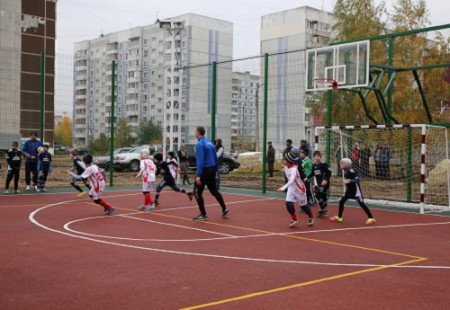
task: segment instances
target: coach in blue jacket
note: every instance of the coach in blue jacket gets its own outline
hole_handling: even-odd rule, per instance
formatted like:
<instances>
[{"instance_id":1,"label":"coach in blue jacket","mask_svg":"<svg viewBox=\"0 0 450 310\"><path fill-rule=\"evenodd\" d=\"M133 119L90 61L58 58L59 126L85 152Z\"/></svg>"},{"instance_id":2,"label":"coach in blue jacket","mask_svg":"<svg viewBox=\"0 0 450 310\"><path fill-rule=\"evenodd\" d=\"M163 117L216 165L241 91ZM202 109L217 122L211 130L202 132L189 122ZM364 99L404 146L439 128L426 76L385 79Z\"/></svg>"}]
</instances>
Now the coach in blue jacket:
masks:
<instances>
[{"instance_id":1,"label":"coach in blue jacket","mask_svg":"<svg viewBox=\"0 0 450 310\"><path fill-rule=\"evenodd\" d=\"M197 170L194 188L194 194L200 211L199 215L193 218L193 220L204 221L208 219L205 208L203 196L203 192L206 185L211 193L220 205L222 209L222 217L227 217L230 213L226 206L223 198L216 186L216 172L218 168L218 162L215 147L205 136L205 128L201 126L198 126L195 131L195 135L198 140L196 147L196 164Z\"/></svg>"},{"instance_id":2,"label":"coach in blue jacket","mask_svg":"<svg viewBox=\"0 0 450 310\"><path fill-rule=\"evenodd\" d=\"M32 132L29 140L26 141L23 146L22 151L27 158L25 164L25 174L26 190L30 190L31 176L31 171L33 174L33 186L36 188L38 176L37 166L38 162L38 148L43 145L41 141L37 140L37 132Z\"/></svg>"}]
</instances>

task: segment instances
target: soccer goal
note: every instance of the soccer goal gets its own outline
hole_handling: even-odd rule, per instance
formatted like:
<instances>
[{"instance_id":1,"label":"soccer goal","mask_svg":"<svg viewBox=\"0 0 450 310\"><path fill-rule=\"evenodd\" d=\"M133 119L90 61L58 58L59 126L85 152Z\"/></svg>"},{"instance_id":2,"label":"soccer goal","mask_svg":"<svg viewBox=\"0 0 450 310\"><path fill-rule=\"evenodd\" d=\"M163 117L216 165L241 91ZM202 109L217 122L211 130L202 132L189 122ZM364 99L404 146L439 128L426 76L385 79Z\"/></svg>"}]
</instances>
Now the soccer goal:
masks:
<instances>
[{"instance_id":1,"label":"soccer goal","mask_svg":"<svg viewBox=\"0 0 450 310\"><path fill-rule=\"evenodd\" d=\"M339 196L343 195L342 172L339 168L339 160L344 157L350 158L361 179L362 188L365 199L370 203L402 207L419 208L420 213L444 211L450 211L450 188L449 183L448 136L447 129L443 127L421 124L399 125L335 126L325 126L315 127L315 149L324 153L323 157L328 163L333 173L330 191L330 196Z\"/></svg>"}]
</instances>

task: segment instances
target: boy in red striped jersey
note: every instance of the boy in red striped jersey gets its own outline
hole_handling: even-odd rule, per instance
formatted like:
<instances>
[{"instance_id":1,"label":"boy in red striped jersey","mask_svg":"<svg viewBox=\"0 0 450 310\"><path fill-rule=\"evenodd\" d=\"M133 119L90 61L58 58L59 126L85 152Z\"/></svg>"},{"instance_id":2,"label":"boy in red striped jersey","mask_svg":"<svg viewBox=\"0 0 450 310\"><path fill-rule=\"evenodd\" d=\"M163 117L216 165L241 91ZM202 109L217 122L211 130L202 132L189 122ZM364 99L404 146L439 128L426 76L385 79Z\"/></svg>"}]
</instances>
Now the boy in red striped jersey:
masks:
<instances>
[{"instance_id":1,"label":"boy in red striped jersey","mask_svg":"<svg viewBox=\"0 0 450 310\"><path fill-rule=\"evenodd\" d=\"M152 184L155 180L156 169L155 165L153 161L149 159L149 149L144 149L140 151L141 162L140 160L140 172L136 176L136 178L142 177L143 185L144 204L137 208L140 210L152 211L155 207L151 197L150 192L152 189Z\"/></svg>"},{"instance_id":2,"label":"boy in red striped jersey","mask_svg":"<svg viewBox=\"0 0 450 310\"><path fill-rule=\"evenodd\" d=\"M99 167L93 163L93 159L91 155L87 155L83 157L83 161L86 166L84 171L80 176L70 171L67 172L76 180L89 179L90 184L91 188L90 187L89 195L95 203L100 205L104 207L104 211L105 215L111 215L115 210L112 206L102 199L100 197L101 193L104 189L106 184L103 171Z\"/></svg>"},{"instance_id":3,"label":"boy in red striped jersey","mask_svg":"<svg viewBox=\"0 0 450 310\"><path fill-rule=\"evenodd\" d=\"M299 223L295 210L295 204L296 200L299 204L302 211L303 210L305 214L307 214L309 219L308 226L312 226L314 222L314 218L307 200L306 188L303 182L300 177L299 171L295 163L296 159L292 152L287 152L284 157L284 161L285 167L284 166L285 175L288 181L285 185L277 190L277 192L284 192L287 188L286 200L286 204L287 210L291 216L292 219L289 225L290 228L296 227Z\"/></svg>"}]
</instances>

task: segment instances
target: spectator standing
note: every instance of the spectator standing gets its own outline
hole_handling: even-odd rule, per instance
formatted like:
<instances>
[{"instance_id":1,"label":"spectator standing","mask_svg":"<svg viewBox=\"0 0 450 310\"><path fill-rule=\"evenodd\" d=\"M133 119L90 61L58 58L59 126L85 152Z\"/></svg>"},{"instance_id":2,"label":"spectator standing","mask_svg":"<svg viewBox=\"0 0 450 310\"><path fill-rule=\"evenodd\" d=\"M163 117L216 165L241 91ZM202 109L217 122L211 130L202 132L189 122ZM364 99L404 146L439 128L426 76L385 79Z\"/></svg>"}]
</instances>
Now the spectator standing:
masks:
<instances>
[{"instance_id":1,"label":"spectator standing","mask_svg":"<svg viewBox=\"0 0 450 310\"><path fill-rule=\"evenodd\" d=\"M390 177L390 166L391 152L388 146L384 144L381 146L380 153L379 161L380 165L380 177L383 179L389 179Z\"/></svg>"},{"instance_id":2,"label":"spectator standing","mask_svg":"<svg viewBox=\"0 0 450 310\"><path fill-rule=\"evenodd\" d=\"M300 145L299 150L302 151L302 150L306 151L307 156L309 157L309 154L311 154L311 151L309 146L307 142L307 140L303 139L300 141Z\"/></svg>"},{"instance_id":3,"label":"spectator standing","mask_svg":"<svg viewBox=\"0 0 450 310\"><path fill-rule=\"evenodd\" d=\"M219 191L220 188L220 168L222 164L222 160L224 153L224 148L222 144L222 139L218 138L220 139L217 139L215 144L217 160L218 162L218 166L216 180L216 186Z\"/></svg>"},{"instance_id":4,"label":"spectator standing","mask_svg":"<svg viewBox=\"0 0 450 310\"><path fill-rule=\"evenodd\" d=\"M227 217L230 213L226 206L223 198L216 186L215 178L218 167L217 156L214 145L205 137L205 128L201 126L198 126L195 131L195 135L198 140L196 147L196 163L197 169L194 187L194 194L200 211L199 215L193 218L193 220L204 221L208 219L204 203L203 194L205 186L208 186L209 191L216 199L222 209L222 217Z\"/></svg>"},{"instance_id":5,"label":"spectator standing","mask_svg":"<svg viewBox=\"0 0 450 310\"><path fill-rule=\"evenodd\" d=\"M192 185L191 184L189 180L188 171L189 164L188 155L186 151L186 147L183 143L182 145L181 143L180 148L177 153L179 161L180 161L180 167L181 171L183 174L183 185L186 185L186 182L188 185Z\"/></svg>"},{"instance_id":6,"label":"spectator standing","mask_svg":"<svg viewBox=\"0 0 450 310\"><path fill-rule=\"evenodd\" d=\"M274 170L275 154L275 150L272 145L272 142L268 142L267 159L267 163L268 167L269 177L273 177Z\"/></svg>"},{"instance_id":7,"label":"spectator standing","mask_svg":"<svg viewBox=\"0 0 450 310\"><path fill-rule=\"evenodd\" d=\"M376 175L375 173L376 178L381 178L382 172L381 174L380 159L380 151L381 153L382 144L380 143L378 143L374 152L374 159L376 171Z\"/></svg>"},{"instance_id":8,"label":"spectator standing","mask_svg":"<svg viewBox=\"0 0 450 310\"><path fill-rule=\"evenodd\" d=\"M360 152L359 147L357 143L356 142L353 146L352 151L352 161L353 169L359 172L359 168Z\"/></svg>"},{"instance_id":9,"label":"spectator standing","mask_svg":"<svg viewBox=\"0 0 450 310\"><path fill-rule=\"evenodd\" d=\"M37 132L31 132L30 139L25 142L23 146L22 151L27 158L25 164L25 176L26 190L30 190L31 180L31 174L33 174L32 180L35 190L37 190L38 172L38 148L43 145L41 141L37 140Z\"/></svg>"},{"instance_id":10,"label":"spectator standing","mask_svg":"<svg viewBox=\"0 0 450 310\"><path fill-rule=\"evenodd\" d=\"M364 143L361 145L360 156L360 175L364 177L370 177L370 172L369 159L372 155L371 149L365 144Z\"/></svg>"},{"instance_id":11,"label":"spectator standing","mask_svg":"<svg viewBox=\"0 0 450 310\"><path fill-rule=\"evenodd\" d=\"M21 163L23 154L18 148L18 141L13 141L10 149L7 153L6 158L7 156L7 172L5 190L5 194L9 194L9 187L10 183L14 178L14 189L15 193L20 193L20 190L18 188L18 184L20 175Z\"/></svg>"}]
</instances>

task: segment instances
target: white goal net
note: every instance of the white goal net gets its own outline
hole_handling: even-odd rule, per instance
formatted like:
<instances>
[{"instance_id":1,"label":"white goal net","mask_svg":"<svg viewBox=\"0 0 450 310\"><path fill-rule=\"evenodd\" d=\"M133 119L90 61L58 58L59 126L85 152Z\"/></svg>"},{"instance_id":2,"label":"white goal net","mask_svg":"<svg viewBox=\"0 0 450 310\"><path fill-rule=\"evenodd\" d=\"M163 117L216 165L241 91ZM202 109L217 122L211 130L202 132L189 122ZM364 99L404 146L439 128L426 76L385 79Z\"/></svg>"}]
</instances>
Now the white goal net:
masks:
<instances>
[{"instance_id":1,"label":"white goal net","mask_svg":"<svg viewBox=\"0 0 450 310\"><path fill-rule=\"evenodd\" d=\"M322 157L329 165L333 173L330 191L330 196L339 196L343 195L342 175L338 163L343 156L352 160L353 166L357 171L362 180L361 186L365 198L368 202L396 206L419 207L421 213L431 211L435 212L441 210L449 211L450 201L448 147L447 128L420 124L408 125L339 126L315 127L315 149L322 152Z\"/></svg>"}]
</instances>

